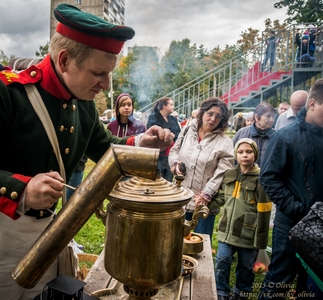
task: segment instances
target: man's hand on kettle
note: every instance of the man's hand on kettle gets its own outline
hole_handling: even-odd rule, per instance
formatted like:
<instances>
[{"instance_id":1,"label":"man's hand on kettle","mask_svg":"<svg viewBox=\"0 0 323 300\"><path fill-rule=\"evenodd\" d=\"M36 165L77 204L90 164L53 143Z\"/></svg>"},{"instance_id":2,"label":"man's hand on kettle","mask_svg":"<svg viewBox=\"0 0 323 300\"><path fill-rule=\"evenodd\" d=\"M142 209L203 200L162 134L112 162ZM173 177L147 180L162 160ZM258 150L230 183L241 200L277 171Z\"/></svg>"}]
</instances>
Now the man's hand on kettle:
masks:
<instances>
[{"instance_id":1,"label":"man's hand on kettle","mask_svg":"<svg viewBox=\"0 0 323 300\"><path fill-rule=\"evenodd\" d=\"M156 125L155 125L151 127L141 136L140 141L140 147L159 148L161 151L171 146L175 135L168 129L164 129Z\"/></svg>"},{"instance_id":2,"label":"man's hand on kettle","mask_svg":"<svg viewBox=\"0 0 323 300\"><path fill-rule=\"evenodd\" d=\"M64 180L63 179L58 172L50 172L38 174L31 179L28 183L25 190L25 208L32 208L37 210L51 208L63 195L63 190L64 186L63 184Z\"/></svg>"}]
</instances>

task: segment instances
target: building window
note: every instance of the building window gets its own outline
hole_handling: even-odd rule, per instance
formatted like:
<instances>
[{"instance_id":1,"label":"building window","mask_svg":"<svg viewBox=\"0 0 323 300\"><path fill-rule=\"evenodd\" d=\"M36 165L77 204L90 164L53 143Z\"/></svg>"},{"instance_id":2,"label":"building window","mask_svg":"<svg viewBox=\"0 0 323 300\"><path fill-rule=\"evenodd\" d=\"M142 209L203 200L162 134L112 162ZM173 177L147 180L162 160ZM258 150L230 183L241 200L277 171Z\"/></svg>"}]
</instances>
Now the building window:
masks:
<instances>
[{"instance_id":1,"label":"building window","mask_svg":"<svg viewBox=\"0 0 323 300\"><path fill-rule=\"evenodd\" d=\"M81 0L75 0L75 4L80 5L81 5Z\"/></svg>"}]
</instances>

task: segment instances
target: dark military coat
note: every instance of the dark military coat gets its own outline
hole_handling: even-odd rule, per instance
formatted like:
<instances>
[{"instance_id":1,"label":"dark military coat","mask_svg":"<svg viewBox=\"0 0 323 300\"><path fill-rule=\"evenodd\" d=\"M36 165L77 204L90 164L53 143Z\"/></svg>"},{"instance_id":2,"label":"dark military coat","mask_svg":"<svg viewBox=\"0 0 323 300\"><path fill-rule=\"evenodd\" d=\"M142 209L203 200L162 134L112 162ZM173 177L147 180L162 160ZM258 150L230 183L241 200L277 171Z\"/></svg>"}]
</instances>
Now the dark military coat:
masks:
<instances>
[{"instance_id":1,"label":"dark military coat","mask_svg":"<svg viewBox=\"0 0 323 300\"><path fill-rule=\"evenodd\" d=\"M23 85L29 83L35 84L45 104L55 128L68 181L78 163L84 154L96 163L110 146L111 143L126 144L127 138L122 139L114 137L105 127L100 120L93 101L82 101L70 95L60 82L53 69L49 54L39 65L33 66L18 74L5 70L0 72L0 135L1 139L0 156L0 211L15 219L20 217L15 212L22 194L28 181L37 174L52 171L59 171L59 166L52 147L46 133L27 96Z\"/></svg>"}]
</instances>

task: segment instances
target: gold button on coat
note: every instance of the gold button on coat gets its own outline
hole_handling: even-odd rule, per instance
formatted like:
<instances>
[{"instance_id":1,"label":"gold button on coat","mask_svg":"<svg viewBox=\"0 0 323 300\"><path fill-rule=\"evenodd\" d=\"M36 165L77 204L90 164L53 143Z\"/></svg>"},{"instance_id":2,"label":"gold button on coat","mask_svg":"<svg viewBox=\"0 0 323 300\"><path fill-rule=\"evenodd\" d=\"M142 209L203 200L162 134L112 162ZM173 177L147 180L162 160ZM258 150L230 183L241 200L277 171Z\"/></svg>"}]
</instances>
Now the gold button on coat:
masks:
<instances>
[{"instance_id":1,"label":"gold button on coat","mask_svg":"<svg viewBox=\"0 0 323 300\"><path fill-rule=\"evenodd\" d=\"M66 109L68 105L65 103L63 105L63 109Z\"/></svg>"},{"instance_id":2,"label":"gold button on coat","mask_svg":"<svg viewBox=\"0 0 323 300\"><path fill-rule=\"evenodd\" d=\"M71 126L70 129L70 133L73 133L75 129L74 126Z\"/></svg>"},{"instance_id":3,"label":"gold button on coat","mask_svg":"<svg viewBox=\"0 0 323 300\"><path fill-rule=\"evenodd\" d=\"M18 193L16 192L12 192L10 196L11 196L11 200L12 198L13 200L17 198L18 197Z\"/></svg>"},{"instance_id":4,"label":"gold button on coat","mask_svg":"<svg viewBox=\"0 0 323 300\"><path fill-rule=\"evenodd\" d=\"M0 190L0 192L3 196L5 194L7 190L6 187L2 187Z\"/></svg>"},{"instance_id":5,"label":"gold button on coat","mask_svg":"<svg viewBox=\"0 0 323 300\"><path fill-rule=\"evenodd\" d=\"M76 109L76 105L73 104L72 109L74 112Z\"/></svg>"},{"instance_id":6,"label":"gold button on coat","mask_svg":"<svg viewBox=\"0 0 323 300\"><path fill-rule=\"evenodd\" d=\"M65 150L65 154L68 154L70 150L71 149L67 148Z\"/></svg>"},{"instance_id":7,"label":"gold button on coat","mask_svg":"<svg viewBox=\"0 0 323 300\"><path fill-rule=\"evenodd\" d=\"M32 71L31 70L30 75L32 78L36 77L37 73L36 71Z\"/></svg>"},{"instance_id":8,"label":"gold button on coat","mask_svg":"<svg viewBox=\"0 0 323 300\"><path fill-rule=\"evenodd\" d=\"M65 128L62 124L60 127L60 131L63 131Z\"/></svg>"}]
</instances>

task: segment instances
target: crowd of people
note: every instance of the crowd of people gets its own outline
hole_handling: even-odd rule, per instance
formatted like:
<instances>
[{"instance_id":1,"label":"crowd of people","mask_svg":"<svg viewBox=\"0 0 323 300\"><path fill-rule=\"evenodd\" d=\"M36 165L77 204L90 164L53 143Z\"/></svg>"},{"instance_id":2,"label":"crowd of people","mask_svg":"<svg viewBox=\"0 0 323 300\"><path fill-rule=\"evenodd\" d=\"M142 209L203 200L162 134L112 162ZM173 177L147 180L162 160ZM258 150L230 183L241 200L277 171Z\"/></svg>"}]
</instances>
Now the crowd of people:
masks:
<instances>
[{"instance_id":1,"label":"crowd of people","mask_svg":"<svg viewBox=\"0 0 323 300\"><path fill-rule=\"evenodd\" d=\"M317 80L309 93L304 90L296 90L290 97L289 101L280 103L277 110L269 103L263 101L247 114L238 113L235 124L235 134L231 140L226 134L231 114L224 102L214 96L204 100L198 109L192 111L192 115L182 126L176 118L172 120L177 136L168 150L168 159L163 162L170 168L171 177L166 180L172 181L172 175L184 175L183 186L189 188L194 192L194 196L185 208L185 218L190 221L195 208L200 205L207 205L210 210L208 217L200 220L194 232L208 234L211 242L214 236L215 216L220 214L216 234L218 245L215 258L215 273L218 300L248 299L251 294L255 275L253 269L259 249L266 249L268 245L269 228L273 228L271 264L263 282L259 299L284 299L284 294L293 287L294 280L297 280L296 291L297 295L316 295L314 299L320 299L322 294L313 280L307 273L296 256L296 250L288 238L288 232L308 211L314 201L321 201L317 191L322 161L319 154L323 146L321 140L323 132L322 108L323 96L323 80ZM173 101L168 97L159 101L148 120L161 119L159 126L171 128L166 117L171 115L174 108ZM235 285L230 287L230 270L235 252L238 257L235 273ZM299 176L305 176L302 181Z\"/></svg>"},{"instance_id":2,"label":"crowd of people","mask_svg":"<svg viewBox=\"0 0 323 300\"><path fill-rule=\"evenodd\" d=\"M232 139L226 134L231 114L226 103L215 97L206 98L188 119L179 121L174 115L174 101L166 96L156 102L146 124L134 117L135 101L130 94L122 93L115 100L115 119L106 126L100 120L93 101L94 96L101 90L109 88L109 73L115 68L117 57L126 41L134 36L134 30L126 26L117 26L68 4L59 4L53 12L58 22L56 33L51 40L48 54L39 64L31 66L18 74L12 73L10 69L1 66L0 81L0 132L7 144L2 149L0 160L0 294L9 299L28 300L39 294L47 282L56 277L58 261L54 262L34 288L26 289L16 283L11 276L12 270L51 221L58 202L65 192L64 181L75 187L82 181L84 168L88 157L96 163L113 143L143 147L160 148L158 167L164 179L172 183L174 175L184 176L183 186L192 190L194 195L185 208L185 218L190 221L196 207L203 205L209 207L209 215L198 222L195 232L206 234L213 240L216 215L220 214L217 232L218 246L215 261L215 272L218 300L249 299L255 275L253 269L259 249L267 249L270 225L273 227L271 260L258 299L284 299L287 291L292 288L295 279L297 299L308 299L308 293L315 291L312 298L319 299L322 295L317 282L310 277L296 256L297 251L288 237L290 229L306 215L314 203L322 200L321 192L323 161L323 79L316 80L309 92L302 90L295 91L287 102L280 103L277 111L270 103L262 102L244 116L239 112L235 124L235 133ZM51 144L25 90L26 83L38 91L56 130L66 174L64 179ZM230 286L230 270L235 252L238 256L234 287ZM302 38L302 47L311 40L311 32L309 27L308 38ZM273 48L267 53L271 69ZM303 62L305 53L301 49L298 62ZM311 48L307 47L309 59ZM26 146L21 152L21 144Z\"/></svg>"},{"instance_id":3,"label":"crowd of people","mask_svg":"<svg viewBox=\"0 0 323 300\"><path fill-rule=\"evenodd\" d=\"M185 218L190 221L194 209L199 205L207 205L210 210L209 217L200 221L194 232L207 234L213 238L215 216L220 212L217 234L218 243L215 260L215 271L218 300L248 299L253 286L254 276L253 268L259 249L267 249L269 228L273 228L271 264L263 282L259 299L284 299L284 294L293 287L294 280L297 280L296 295L308 295L313 290L317 300L322 295L315 282L307 273L296 256L296 250L288 238L288 232L308 211L314 201L321 201L317 191L322 160L318 154L322 149L322 141L323 125L321 105L323 101L323 80L317 80L309 93L303 90L296 90L290 97L289 101L280 103L277 110L269 103L261 102L254 110L243 115L238 112L235 124L236 131L231 141L226 134L230 113L225 104L217 98L209 98L203 101L197 111L196 117L192 118L184 125L169 152L168 163L173 175L185 175L183 185L193 190L194 196L185 208ZM235 252L238 256L235 285L230 287L230 269ZM302 181L298 176L305 176ZM301 167L302 171L295 171Z\"/></svg>"},{"instance_id":4,"label":"crowd of people","mask_svg":"<svg viewBox=\"0 0 323 300\"><path fill-rule=\"evenodd\" d=\"M233 142L236 148L244 138L249 138L255 142L255 147L259 152L255 160L260 168L259 181L264 190L272 203L270 224L273 228L272 239L272 253L268 271L262 284L258 299L284 299L288 291L295 289L297 299L321 299L323 294L318 285L322 288L323 284L316 281L308 275L300 261L296 256L296 249L289 239L288 234L291 228L303 217L308 213L311 206L317 201L322 201L318 191L323 160L318 154L322 151L323 119L322 107L323 101L323 80L319 79L313 84L309 93L303 90L296 91L290 96L289 103L285 102L280 104L275 119L275 109L268 103L261 103L254 109L254 121L251 126L240 129L233 138ZM251 284L244 286L247 276L233 287L233 295L229 298L228 278L225 283L218 273L222 271L223 265L218 272L217 267L222 261L221 252L216 261L216 277L224 283L217 284L219 300L248 299ZM226 205L224 198L229 202L230 197L223 198L223 194L218 194L213 205ZM236 250L240 261L238 244L233 244L234 248L230 248L231 254ZM242 265L238 263L236 274L237 281ZM262 228L267 231L267 219L266 224L262 224ZM226 263L231 264L231 255L227 259ZM272 125L276 119L276 125ZM295 279L297 284L293 286Z\"/></svg>"}]
</instances>

